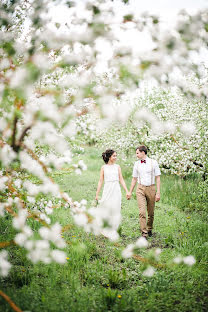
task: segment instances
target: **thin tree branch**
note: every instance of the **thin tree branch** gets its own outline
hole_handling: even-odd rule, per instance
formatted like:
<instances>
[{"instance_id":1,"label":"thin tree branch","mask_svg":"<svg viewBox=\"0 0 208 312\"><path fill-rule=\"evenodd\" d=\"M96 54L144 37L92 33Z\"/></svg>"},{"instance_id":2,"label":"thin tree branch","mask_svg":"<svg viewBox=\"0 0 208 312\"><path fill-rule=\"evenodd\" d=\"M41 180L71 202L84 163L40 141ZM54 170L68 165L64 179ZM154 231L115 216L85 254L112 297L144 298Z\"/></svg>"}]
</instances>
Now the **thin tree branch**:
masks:
<instances>
[{"instance_id":1,"label":"thin tree branch","mask_svg":"<svg viewBox=\"0 0 208 312\"><path fill-rule=\"evenodd\" d=\"M11 241L5 242L0 242L0 248L4 248L12 245L15 245L15 243L12 239Z\"/></svg>"},{"instance_id":2,"label":"thin tree branch","mask_svg":"<svg viewBox=\"0 0 208 312\"><path fill-rule=\"evenodd\" d=\"M2 296L8 303L14 311L19 312L23 312L10 298L9 296L4 293L4 292L0 290L0 296Z\"/></svg>"},{"instance_id":3,"label":"thin tree branch","mask_svg":"<svg viewBox=\"0 0 208 312\"><path fill-rule=\"evenodd\" d=\"M16 136L17 124L18 118L16 115L13 122L13 129L12 138L12 142L11 146L16 153L18 150L16 144Z\"/></svg>"},{"instance_id":4,"label":"thin tree branch","mask_svg":"<svg viewBox=\"0 0 208 312\"><path fill-rule=\"evenodd\" d=\"M167 267L163 264L160 264L150 260L142 257L138 255L134 254L133 257L134 259L140 261L144 263L147 263L157 268L164 268Z\"/></svg>"},{"instance_id":5,"label":"thin tree branch","mask_svg":"<svg viewBox=\"0 0 208 312\"><path fill-rule=\"evenodd\" d=\"M18 146L20 146L20 144L23 140L28 131L32 128L32 123L31 125L25 128L22 133L18 141Z\"/></svg>"}]
</instances>

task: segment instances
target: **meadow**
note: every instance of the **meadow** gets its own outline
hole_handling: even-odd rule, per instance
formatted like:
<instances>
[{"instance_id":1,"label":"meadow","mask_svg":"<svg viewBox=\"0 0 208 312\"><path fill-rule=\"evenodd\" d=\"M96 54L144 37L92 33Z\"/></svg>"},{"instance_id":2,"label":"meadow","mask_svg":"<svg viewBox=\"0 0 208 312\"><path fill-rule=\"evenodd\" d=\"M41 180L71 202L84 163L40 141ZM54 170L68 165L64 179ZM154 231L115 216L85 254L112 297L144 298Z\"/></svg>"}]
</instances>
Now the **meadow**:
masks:
<instances>
[{"instance_id":1,"label":"meadow","mask_svg":"<svg viewBox=\"0 0 208 312\"><path fill-rule=\"evenodd\" d=\"M139 228L138 209L135 194L131 200L127 201L122 190L122 223L119 230L120 238L117 242L110 242L104 237L86 233L73 223L69 208L61 207L54 209L51 219L53 224L57 220L63 227L63 236L66 242L67 264L61 265L54 263L47 265L40 263L34 265L27 259L24 249L18 246L11 246L7 248L13 266L9 275L0 279L0 289L8 295L23 311L42 312L108 311L149 312L172 311L184 312L193 311L208 311L208 277L207 273L208 255L208 231L206 214L193 208L192 195L199 181L198 177L191 177L184 180L176 176L162 174L161 181L161 201L156 204L153 236L148 239L149 247L138 254L141 258L157 248L161 248L160 262L153 277L147 277L142 274L144 268L147 264L136 258L124 259L121 255L122 250L130 243L134 243L140 235ZM94 147L88 147L83 154L78 155L76 159L83 159L89 168L80 175L67 171L67 167L62 170L53 172L52 176L65 192L78 201L86 198L89 207L94 199L99 175L99 171L102 164L101 151ZM6 218L0 218L1 241L11 240L15 234L15 229L10 226L12 219L9 214ZM130 154L127 163L118 158L127 186L130 187L132 168L136 156ZM185 256L192 255L196 258L196 265L190 266L172 264L172 259L179 255ZM4 299L0 296L0 311L9 312L13 310ZM39 227L38 222L29 219L29 224L33 229Z\"/></svg>"}]
</instances>

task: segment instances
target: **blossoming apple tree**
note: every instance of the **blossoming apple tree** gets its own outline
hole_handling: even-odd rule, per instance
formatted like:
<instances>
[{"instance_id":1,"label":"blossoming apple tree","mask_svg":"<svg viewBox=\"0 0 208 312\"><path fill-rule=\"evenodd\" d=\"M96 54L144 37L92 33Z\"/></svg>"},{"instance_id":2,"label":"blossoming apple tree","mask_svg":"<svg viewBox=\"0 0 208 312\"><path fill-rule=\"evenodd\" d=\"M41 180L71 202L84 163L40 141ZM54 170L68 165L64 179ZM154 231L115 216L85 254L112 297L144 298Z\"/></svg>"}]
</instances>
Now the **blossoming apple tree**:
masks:
<instances>
[{"instance_id":1,"label":"blossoming apple tree","mask_svg":"<svg viewBox=\"0 0 208 312\"><path fill-rule=\"evenodd\" d=\"M12 244L16 244L26 249L28 257L34 262L41 261L48 263L54 261L64 264L66 256L62 249L66 246L61 234L61 227L58 223L50 224L50 215L54 204L37 205L40 195L50 194L58 199L60 205L66 205L71 209L75 222L89 231L99 234L104 224L103 217L93 208L86 210L86 201L76 202L67 194L62 192L51 176L52 170L61 168L63 164L72 162L72 155L65 138L76 135L76 119L86 114L94 114L100 121L101 130L108 127L112 122L117 121L122 125L129 119L135 106L123 100L139 90L142 79L153 80L159 85L177 87L189 100L190 96L194 101L207 98L207 91L204 82L206 77L204 68L198 60L206 52L208 35L208 12L200 12L191 16L183 11L179 16L175 28L165 30L156 16L138 12L129 5L121 1L99 0L75 1L66 1L64 8L67 13L67 19L61 23L55 21L51 13L58 5L58 1L38 0L2 0L0 6L0 166L1 170L0 183L1 200L0 207L0 217L10 215L13 220L12 225L17 231L13 241L0 243L0 247L4 248L0 253L0 274L4 276L8 273L11 266L9 262L6 247ZM148 51L140 51L139 46L139 39L144 30L152 40ZM200 84L191 86L185 78L192 71L199 80ZM38 237L28 222L29 218L39 222ZM70 165L79 173L86 168L84 162ZM133 118L135 124L141 120L141 116L148 112L139 112ZM43 146L48 152L41 156L39 152ZM154 116L149 122L154 127ZM162 129L167 125L161 123ZM158 112L154 112L155 117Z\"/></svg>"}]
</instances>

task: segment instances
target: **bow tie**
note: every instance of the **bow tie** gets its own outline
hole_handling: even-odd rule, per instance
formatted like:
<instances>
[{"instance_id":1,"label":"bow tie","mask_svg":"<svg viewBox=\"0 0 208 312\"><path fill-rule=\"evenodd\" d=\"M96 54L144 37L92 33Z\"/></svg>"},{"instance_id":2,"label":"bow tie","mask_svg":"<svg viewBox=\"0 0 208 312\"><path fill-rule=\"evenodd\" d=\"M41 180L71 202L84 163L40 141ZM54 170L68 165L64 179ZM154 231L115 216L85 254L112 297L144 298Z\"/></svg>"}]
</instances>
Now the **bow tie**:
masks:
<instances>
[{"instance_id":1,"label":"bow tie","mask_svg":"<svg viewBox=\"0 0 208 312\"><path fill-rule=\"evenodd\" d=\"M141 163L146 163L146 160L141 160Z\"/></svg>"}]
</instances>

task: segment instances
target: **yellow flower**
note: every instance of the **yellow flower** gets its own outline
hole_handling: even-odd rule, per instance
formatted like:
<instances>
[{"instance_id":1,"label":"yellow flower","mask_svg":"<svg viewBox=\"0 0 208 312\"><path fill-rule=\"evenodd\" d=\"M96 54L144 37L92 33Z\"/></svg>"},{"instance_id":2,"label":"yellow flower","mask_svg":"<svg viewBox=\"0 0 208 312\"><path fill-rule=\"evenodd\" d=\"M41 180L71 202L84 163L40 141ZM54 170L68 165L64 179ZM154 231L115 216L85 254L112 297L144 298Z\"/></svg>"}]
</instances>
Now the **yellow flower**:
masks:
<instances>
[{"instance_id":1,"label":"yellow flower","mask_svg":"<svg viewBox=\"0 0 208 312\"><path fill-rule=\"evenodd\" d=\"M77 236L73 236L71 237L75 237Z\"/></svg>"},{"instance_id":2,"label":"yellow flower","mask_svg":"<svg viewBox=\"0 0 208 312\"><path fill-rule=\"evenodd\" d=\"M69 260L69 257L66 257L66 260Z\"/></svg>"},{"instance_id":3,"label":"yellow flower","mask_svg":"<svg viewBox=\"0 0 208 312\"><path fill-rule=\"evenodd\" d=\"M122 296L120 295L116 296L120 299Z\"/></svg>"},{"instance_id":4,"label":"yellow flower","mask_svg":"<svg viewBox=\"0 0 208 312\"><path fill-rule=\"evenodd\" d=\"M187 215L187 219L190 219L192 217L188 216Z\"/></svg>"}]
</instances>

